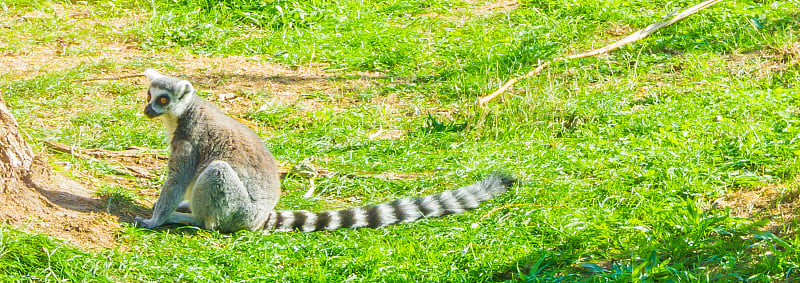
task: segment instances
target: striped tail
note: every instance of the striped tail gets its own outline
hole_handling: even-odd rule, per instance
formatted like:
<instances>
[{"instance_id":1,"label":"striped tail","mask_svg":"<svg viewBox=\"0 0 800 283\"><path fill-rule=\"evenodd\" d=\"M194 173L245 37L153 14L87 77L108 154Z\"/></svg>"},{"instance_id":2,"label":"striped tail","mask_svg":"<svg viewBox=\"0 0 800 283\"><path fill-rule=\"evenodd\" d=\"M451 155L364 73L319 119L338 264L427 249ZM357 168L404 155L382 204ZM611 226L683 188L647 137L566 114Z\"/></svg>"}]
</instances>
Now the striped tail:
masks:
<instances>
[{"instance_id":1,"label":"striped tail","mask_svg":"<svg viewBox=\"0 0 800 283\"><path fill-rule=\"evenodd\" d=\"M365 227L376 228L399 223L415 221L424 217L437 217L450 214L454 214L477 208L480 203L503 193L517 180L507 174L495 173L479 182L453 190L443 192L435 195L412 198L403 198L387 203L364 207L359 207L335 211L328 211L317 213L306 211L271 211L268 219L264 226L264 230L273 230L283 232L295 231L308 232L346 228L354 228Z\"/></svg>"}]
</instances>

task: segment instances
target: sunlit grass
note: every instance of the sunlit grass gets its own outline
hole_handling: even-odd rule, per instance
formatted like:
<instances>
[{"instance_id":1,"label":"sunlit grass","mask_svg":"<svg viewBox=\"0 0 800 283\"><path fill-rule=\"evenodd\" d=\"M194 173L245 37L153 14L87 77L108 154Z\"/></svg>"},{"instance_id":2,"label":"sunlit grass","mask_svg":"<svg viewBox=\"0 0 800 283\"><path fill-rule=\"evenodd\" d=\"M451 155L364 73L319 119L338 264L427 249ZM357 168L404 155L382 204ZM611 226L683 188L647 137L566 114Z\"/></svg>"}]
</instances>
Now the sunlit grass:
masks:
<instances>
[{"instance_id":1,"label":"sunlit grass","mask_svg":"<svg viewBox=\"0 0 800 283\"><path fill-rule=\"evenodd\" d=\"M780 231L762 231L768 220L738 218L711 203L728 193L767 186L779 187L787 196L796 190L800 128L800 69L796 50L800 26L797 2L726 1L609 55L556 64L541 75L525 81L484 108L475 107L475 100L511 77L527 72L540 60L594 48L660 19L663 15L694 2L610 1L524 1L509 11L480 11L485 4L462 1L182 1L62 4L71 9L93 9L101 19L124 19L128 10L147 17L122 29L101 29L112 38L127 38L149 55L121 62L101 62L19 79L0 71L2 95L35 145L47 139L84 147L118 150L136 146L165 149L161 126L139 115L143 86L121 81L74 83L80 79L119 68L138 70L153 66L180 73L170 54L242 55L299 68L315 63L346 79L366 71L384 74L370 87L356 87L334 94L315 92L302 96L313 105L266 105L230 114L251 121L281 163L290 165L311 157L317 166L336 174L315 179L315 196L304 199L310 180L292 177L285 180L281 209L325 210L438 192L474 182L495 169L506 169L522 180L512 191L467 213L384 228L311 233L237 233L228 235L186 228L168 232L125 228L119 235L120 248L86 252L44 237L0 227L0 275L16 281L242 281L325 282L670 281L790 281L798 278L798 242L792 222ZM36 9L50 13L51 2L2 1L9 9L0 13L15 20L2 29L15 36L0 40L0 50L28 50L65 36L84 43L107 35L64 24L69 18L22 20L18 17ZM105 184L97 194L124 202L137 201L134 189ZM101 161L77 164L94 174L116 174ZM271 90L245 94L252 101L265 102ZM384 172L406 174L403 180L370 178ZM371 136L384 128L399 132L386 140ZM78 49L65 56L90 56Z\"/></svg>"}]
</instances>

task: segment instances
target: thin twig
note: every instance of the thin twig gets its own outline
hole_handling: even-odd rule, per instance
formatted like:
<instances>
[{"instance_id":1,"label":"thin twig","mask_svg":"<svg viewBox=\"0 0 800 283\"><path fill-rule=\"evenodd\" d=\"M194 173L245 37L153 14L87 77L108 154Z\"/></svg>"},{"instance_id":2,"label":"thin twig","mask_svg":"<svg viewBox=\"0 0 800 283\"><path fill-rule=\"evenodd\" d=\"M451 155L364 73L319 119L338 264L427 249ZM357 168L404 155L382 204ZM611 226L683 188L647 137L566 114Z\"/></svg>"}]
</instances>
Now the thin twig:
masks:
<instances>
[{"instance_id":1,"label":"thin twig","mask_svg":"<svg viewBox=\"0 0 800 283\"><path fill-rule=\"evenodd\" d=\"M667 20L663 20L650 25L619 40L611 44L601 48L578 54L561 57L556 58L539 66L535 69L524 75L510 80L503 85L498 89L492 93L479 99L478 104L482 106L509 89L515 84L520 81L531 77L539 73L553 63L562 61L595 56L609 52L627 44L637 41L650 35L662 28L670 25L703 9L711 6L722 0L708 0L687 9L677 14L673 17Z\"/></svg>"},{"instance_id":2,"label":"thin twig","mask_svg":"<svg viewBox=\"0 0 800 283\"><path fill-rule=\"evenodd\" d=\"M125 151L109 151L101 149L89 149L77 147L51 141L45 141L45 144L51 149L55 151L70 154L76 158L87 159L92 159L96 157L103 158L119 158L123 157L132 158L140 158L149 155L157 159L166 159L166 157L160 155L134 151L129 150ZM138 177L150 179L156 178L157 176L147 171L147 169L120 163L121 166L128 170L131 175Z\"/></svg>"},{"instance_id":3,"label":"thin twig","mask_svg":"<svg viewBox=\"0 0 800 283\"><path fill-rule=\"evenodd\" d=\"M513 207L523 206L544 207L565 207L562 205L550 206L535 204L511 204L507 205L496 208L485 214L479 219L479 222L483 220L493 213L506 208Z\"/></svg>"},{"instance_id":4,"label":"thin twig","mask_svg":"<svg viewBox=\"0 0 800 283\"><path fill-rule=\"evenodd\" d=\"M115 77L96 78L88 79L75 80L74 82L85 82L94 81L113 80L118 80L130 78L140 77L144 77L146 75L140 74L136 74L138 75L130 75Z\"/></svg>"},{"instance_id":5,"label":"thin twig","mask_svg":"<svg viewBox=\"0 0 800 283\"><path fill-rule=\"evenodd\" d=\"M84 148L68 145L53 141L43 141L50 148L56 151L66 153L92 156L97 157L119 157L140 158L144 156L151 156L160 160L167 160L169 157L158 154L147 152L142 148L133 148L133 150L117 151L111 151L102 149L90 148Z\"/></svg>"}]
</instances>

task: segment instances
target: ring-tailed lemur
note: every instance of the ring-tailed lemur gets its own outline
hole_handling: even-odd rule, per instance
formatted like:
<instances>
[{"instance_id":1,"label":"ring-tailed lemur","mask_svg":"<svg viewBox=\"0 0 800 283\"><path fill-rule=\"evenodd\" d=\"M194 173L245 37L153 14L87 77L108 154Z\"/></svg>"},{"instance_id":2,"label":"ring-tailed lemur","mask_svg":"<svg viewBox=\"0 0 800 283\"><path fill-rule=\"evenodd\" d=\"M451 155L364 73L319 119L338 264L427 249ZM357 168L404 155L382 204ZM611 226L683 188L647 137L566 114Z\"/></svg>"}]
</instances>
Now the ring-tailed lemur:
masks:
<instances>
[{"instance_id":1,"label":"ring-tailed lemur","mask_svg":"<svg viewBox=\"0 0 800 283\"><path fill-rule=\"evenodd\" d=\"M207 229L231 232L242 230L311 231L364 227L379 227L402 222L409 222L425 217L435 217L476 208L480 203L504 192L516 181L508 174L496 173L476 183L434 195L415 198L404 198L378 205L317 213L302 211L274 211L281 192L276 160L257 135L245 125L226 115L211 103L196 95L193 87L189 81L162 75L151 68L144 72L151 82L148 92L148 103L143 113L149 118L160 117L166 125L169 145L168 175L158 199L154 205L152 219L135 218L139 227L152 228L168 223L185 223ZM183 213L175 210L181 207L191 212Z\"/></svg>"}]
</instances>

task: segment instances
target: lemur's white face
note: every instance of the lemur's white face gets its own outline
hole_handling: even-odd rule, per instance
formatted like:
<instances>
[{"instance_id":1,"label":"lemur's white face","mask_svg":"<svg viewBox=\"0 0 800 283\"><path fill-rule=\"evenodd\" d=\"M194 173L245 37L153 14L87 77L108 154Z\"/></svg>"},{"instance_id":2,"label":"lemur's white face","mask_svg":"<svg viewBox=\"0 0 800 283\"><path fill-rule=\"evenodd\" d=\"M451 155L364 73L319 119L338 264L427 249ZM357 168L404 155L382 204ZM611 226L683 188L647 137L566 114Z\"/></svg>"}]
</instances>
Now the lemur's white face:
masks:
<instances>
[{"instance_id":1,"label":"lemur's white face","mask_svg":"<svg viewBox=\"0 0 800 283\"><path fill-rule=\"evenodd\" d=\"M147 93L147 99L148 103L143 111L148 118L153 118L165 115L164 118L174 118L180 116L187 107L194 94L194 90L190 82L187 81L161 75L156 70L149 69L144 72L151 82L151 85Z\"/></svg>"},{"instance_id":2,"label":"lemur's white face","mask_svg":"<svg viewBox=\"0 0 800 283\"><path fill-rule=\"evenodd\" d=\"M147 98L148 103L144 109L145 115L149 118L154 118L168 113L170 109L170 105L173 101L172 94L167 90L155 87L151 87L148 89Z\"/></svg>"}]
</instances>

